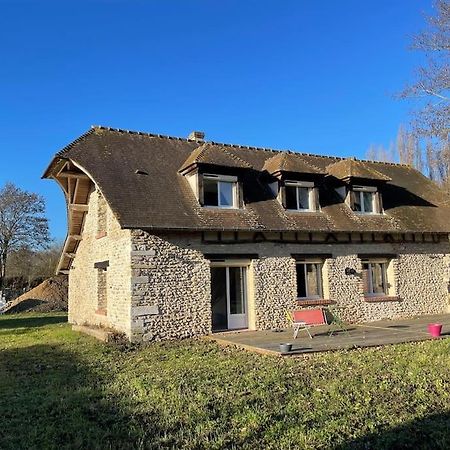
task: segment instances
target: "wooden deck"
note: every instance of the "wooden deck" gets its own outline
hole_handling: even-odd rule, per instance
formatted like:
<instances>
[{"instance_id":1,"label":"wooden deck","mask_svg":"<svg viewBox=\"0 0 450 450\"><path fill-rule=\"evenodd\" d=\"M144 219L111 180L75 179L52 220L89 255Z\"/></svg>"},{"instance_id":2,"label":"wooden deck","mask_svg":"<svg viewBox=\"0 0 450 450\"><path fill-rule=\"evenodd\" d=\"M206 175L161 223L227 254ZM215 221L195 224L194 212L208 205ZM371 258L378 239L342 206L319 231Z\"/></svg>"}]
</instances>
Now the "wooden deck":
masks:
<instances>
[{"instance_id":1,"label":"wooden deck","mask_svg":"<svg viewBox=\"0 0 450 450\"><path fill-rule=\"evenodd\" d=\"M347 332L337 331L330 337L329 326L320 326L309 329L314 339L310 339L305 331L300 331L297 339L293 339L292 329L282 330L250 331L249 330L214 333L206 338L217 341L221 345L230 345L263 354L281 355L279 344L284 343L293 343L292 352L283 355L294 356L317 352L379 346L432 339L427 330L427 324L439 322L443 325L441 339L450 337L450 314L442 315L427 315L409 319L383 321L348 325Z\"/></svg>"}]
</instances>

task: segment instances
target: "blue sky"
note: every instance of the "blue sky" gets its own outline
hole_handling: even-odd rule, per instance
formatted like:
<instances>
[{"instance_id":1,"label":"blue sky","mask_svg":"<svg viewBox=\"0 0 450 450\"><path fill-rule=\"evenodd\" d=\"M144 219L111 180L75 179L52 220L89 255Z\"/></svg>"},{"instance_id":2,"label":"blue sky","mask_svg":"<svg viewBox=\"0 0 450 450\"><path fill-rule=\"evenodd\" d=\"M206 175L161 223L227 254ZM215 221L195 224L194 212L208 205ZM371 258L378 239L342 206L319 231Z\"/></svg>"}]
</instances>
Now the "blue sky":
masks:
<instances>
[{"instance_id":1,"label":"blue sky","mask_svg":"<svg viewBox=\"0 0 450 450\"><path fill-rule=\"evenodd\" d=\"M55 152L95 124L187 137L191 130L204 130L209 140L295 150L313 153L362 157L371 143L387 145L395 137L399 124L407 122L411 105L392 98L411 77L421 55L408 50L411 36L424 27L423 13L431 13L431 0L343 0L227 1L165 0L41 1L0 0L0 149L1 157L0 186L10 180L22 188L41 193L46 199L52 236L62 239L66 234L66 216L63 195L55 183L39 179Z\"/></svg>"}]
</instances>

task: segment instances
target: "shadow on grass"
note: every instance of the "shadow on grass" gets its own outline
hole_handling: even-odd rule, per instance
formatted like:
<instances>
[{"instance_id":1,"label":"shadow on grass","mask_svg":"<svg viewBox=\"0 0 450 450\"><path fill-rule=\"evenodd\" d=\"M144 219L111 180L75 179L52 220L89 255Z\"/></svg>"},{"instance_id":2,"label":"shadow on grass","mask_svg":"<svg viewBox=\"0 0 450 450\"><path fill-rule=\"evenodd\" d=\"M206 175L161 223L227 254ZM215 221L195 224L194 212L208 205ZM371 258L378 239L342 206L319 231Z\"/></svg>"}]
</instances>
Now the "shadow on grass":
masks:
<instances>
[{"instance_id":1,"label":"shadow on grass","mask_svg":"<svg viewBox=\"0 0 450 450\"><path fill-rule=\"evenodd\" d=\"M32 316L28 317L24 316L18 317L9 317L6 315L1 317L0 324L0 329L30 328L39 327L55 324L67 322L67 315L54 315Z\"/></svg>"},{"instance_id":2,"label":"shadow on grass","mask_svg":"<svg viewBox=\"0 0 450 450\"><path fill-rule=\"evenodd\" d=\"M382 430L345 443L345 444L334 447L334 450L365 450L388 449L405 450L409 449L413 450L434 450L439 449L446 450L450 448L450 412L448 412L430 415L420 419L415 420L387 430Z\"/></svg>"},{"instance_id":3,"label":"shadow on grass","mask_svg":"<svg viewBox=\"0 0 450 450\"><path fill-rule=\"evenodd\" d=\"M1 450L12 449L39 448L51 449L70 448L88 449L107 448L136 448L141 438L151 442L151 436L161 434L158 419L153 412L148 415L144 429L128 410L126 399L122 399L108 393L108 383L112 380L107 367L89 364L93 361L83 361L73 352L64 351L61 345L37 345L29 347L0 352L0 377L1 381L0 410L0 446Z\"/></svg>"}]
</instances>

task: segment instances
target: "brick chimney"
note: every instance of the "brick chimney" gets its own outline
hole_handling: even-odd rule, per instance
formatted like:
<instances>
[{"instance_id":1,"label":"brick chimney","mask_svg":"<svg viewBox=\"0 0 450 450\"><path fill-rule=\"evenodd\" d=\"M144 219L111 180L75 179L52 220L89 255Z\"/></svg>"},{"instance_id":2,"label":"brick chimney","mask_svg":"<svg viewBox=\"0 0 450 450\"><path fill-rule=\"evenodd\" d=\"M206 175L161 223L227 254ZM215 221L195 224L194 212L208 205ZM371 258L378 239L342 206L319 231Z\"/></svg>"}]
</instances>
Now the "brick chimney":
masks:
<instances>
[{"instance_id":1,"label":"brick chimney","mask_svg":"<svg viewBox=\"0 0 450 450\"><path fill-rule=\"evenodd\" d=\"M188 139L188 140L200 142L202 142L204 141L205 133L201 131L193 131L189 134Z\"/></svg>"}]
</instances>

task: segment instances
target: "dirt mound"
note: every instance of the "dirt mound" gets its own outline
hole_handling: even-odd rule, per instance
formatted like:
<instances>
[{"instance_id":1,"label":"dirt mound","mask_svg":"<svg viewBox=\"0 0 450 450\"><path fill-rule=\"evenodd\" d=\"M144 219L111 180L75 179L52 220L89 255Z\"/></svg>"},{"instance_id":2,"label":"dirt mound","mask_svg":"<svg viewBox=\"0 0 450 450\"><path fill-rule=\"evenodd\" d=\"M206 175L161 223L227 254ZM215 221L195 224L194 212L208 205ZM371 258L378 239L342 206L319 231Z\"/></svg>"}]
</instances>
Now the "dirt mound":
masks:
<instances>
[{"instance_id":1,"label":"dirt mound","mask_svg":"<svg viewBox=\"0 0 450 450\"><path fill-rule=\"evenodd\" d=\"M44 281L34 288L23 294L14 300L8 303L2 312L8 314L30 311L40 312L61 311L67 311L67 290L68 288L67 277L63 276L55 276Z\"/></svg>"}]
</instances>

